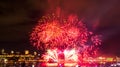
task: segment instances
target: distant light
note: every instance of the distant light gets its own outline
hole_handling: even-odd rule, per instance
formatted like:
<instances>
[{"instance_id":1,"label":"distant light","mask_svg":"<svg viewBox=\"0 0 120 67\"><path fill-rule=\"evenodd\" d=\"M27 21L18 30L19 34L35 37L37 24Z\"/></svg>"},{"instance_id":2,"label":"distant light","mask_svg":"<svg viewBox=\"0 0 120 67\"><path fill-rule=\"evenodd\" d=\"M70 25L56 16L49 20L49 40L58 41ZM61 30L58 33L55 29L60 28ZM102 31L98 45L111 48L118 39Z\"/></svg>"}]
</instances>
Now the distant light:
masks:
<instances>
[{"instance_id":1,"label":"distant light","mask_svg":"<svg viewBox=\"0 0 120 67\"><path fill-rule=\"evenodd\" d=\"M116 66L114 67L118 66L115 64L111 64L111 66Z\"/></svg>"},{"instance_id":2,"label":"distant light","mask_svg":"<svg viewBox=\"0 0 120 67\"><path fill-rule=\"evenodd\" d=\"M113 58L106 58L106 61L111 62L113 61Z\"/></svg>"},{"instance_id":3,"label":"distant light","mask_svg":"<svg viewBox=\"0 0 120 67\"><path fill-rule=\"evenodd\" d=\"M120 66L120 63L117 63L118 66Z\"/></svg>"},{"instance_id":4,"label":"distant light","mask_svg":"<svg viewBox=\"0 0 120 67\"><path fill-rule=\"evenodd\" d=\"M14 54L14 51L12 49L11 54Z\"/></svg>"},{"instance_id":5,"label":"distant light","mask_svg":"<svg viewBox=\"0 0 120 67\"><path fill-rule=\"evenodd\" d=\"M35 65L32 65L32 67L35 67Z\"/></svg>"},{"instance_id":6,"label":"distant light","mask_svg":"<svg viewBox=\"0 0 120 67\"><path fill-rule=\"evenodd\" d=\"M40 56L40 54L37 55Z\"/></svg>"},{"instance_id":7,"label":"distant light","mask_svg":"<svg viewBox=\"0 0 120 67\"><path fill-rule=\"evenodd\" d=\"M34 52L34 55L37 55L37 52Z\"/></svg>"},{"instance_id":8,"label":"distant light","mask_svg":"<svg viewBox=\"0 0 120 67\"><path fill-rule=\"evenodd\" d=\"M6 59L4 59L4 61L6 64L8 60Z\"/></svg>"},{"instance_id":9,"label":"distant light","mask_svg":"<svg viewBox=\"0 0 120 67\"><path fill-rule=\"evenodd\" d=\"M3 49L2 48L1 53L4 54L5 50Z\"/></svg>"},{"instance_id":10,"label":"distant light","mask_svg":"<svg viewBox=\"0 0 120 67\"><path fill-rule=\"evenodd\" d=\"M25 54L29 54L29 50L25 50Z\"/></svg>"}]
</instances>

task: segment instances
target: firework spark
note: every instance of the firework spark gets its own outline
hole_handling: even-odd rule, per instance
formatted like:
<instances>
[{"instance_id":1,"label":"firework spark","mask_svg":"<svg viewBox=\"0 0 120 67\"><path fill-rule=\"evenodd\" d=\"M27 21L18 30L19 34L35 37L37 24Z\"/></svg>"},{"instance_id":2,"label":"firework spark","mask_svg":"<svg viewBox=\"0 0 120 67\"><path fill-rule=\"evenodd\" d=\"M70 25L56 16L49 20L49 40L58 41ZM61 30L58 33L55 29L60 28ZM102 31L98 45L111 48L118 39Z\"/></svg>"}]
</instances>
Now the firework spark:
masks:
<instances>
[{"instance_id":1,"label":"firework spark","mask_svg":"<svg viewBox=\"0 0 120 67\"><path fill-rule=\"evenodd\" d=\"M85 25L82 21L79 21L78 17L75 15L71 15L67 17L61 19L61 17L58 17L54 14L46 16L45 16L40 20L39 21L38 25L36 25L34 29L33 30L33 31L30 36L31 36L30 40L33 44L33 46L37 47L39 49L47 49L45 50L49 49L46 55L48 55L47 58L52 59L58 59L58 52L57 52L51 49L57 49L57 51L60 50L64 53L66 61L67 60L71 60L69 59L76 60L78 55L82 55L82 57L86 57L91 55L95 55L96 53L96 49L92 49L95 48L99 45L101 44L100 36L98 35L93 34L93 32L89 31L88 30ZM74 51L77 50L77 53ZM68 52L68 54L65 53ZM68 51L69 50L71 51Z\"/></svg>"}]
</instances>

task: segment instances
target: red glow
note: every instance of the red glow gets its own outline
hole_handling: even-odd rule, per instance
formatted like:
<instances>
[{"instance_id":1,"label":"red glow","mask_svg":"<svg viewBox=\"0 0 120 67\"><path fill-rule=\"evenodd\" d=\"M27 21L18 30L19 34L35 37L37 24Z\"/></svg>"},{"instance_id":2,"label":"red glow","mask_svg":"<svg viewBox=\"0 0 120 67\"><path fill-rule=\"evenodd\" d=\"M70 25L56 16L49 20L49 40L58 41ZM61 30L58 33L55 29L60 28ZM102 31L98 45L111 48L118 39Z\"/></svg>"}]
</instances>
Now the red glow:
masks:
<instances>
[{"instance_id":1,"label":"red glow","mask_svg":"<svg viewBox=\"0 0 120 67\"><path fill-rule=\"evenodd\" d=\"M99 45L101 44L101 40L99 39L99 35L92 34L94 33L90 31L88 31L88 30L83 22L78 20L77 16L75 15L71 15L65 18L58 17L53 14L51 15L47 15L49 16L44 17L40 20L39 21L38 25L36 25L34 29L33 30L33 31L30 36L32 37L30 39L33 44L33 46L37 47L39 49L49 49L45 55L43 56L48 60L50 59L55 60L59 60L59 55L58 55L61 51L65 57L64 59L67 60L77 60L78 62L78 57L84 58L82 57L87 57L93 55L97 54L96 53L96 49L95 48ZM67 52L68 54L65 53Z\"/></svg>"}]
</instances>

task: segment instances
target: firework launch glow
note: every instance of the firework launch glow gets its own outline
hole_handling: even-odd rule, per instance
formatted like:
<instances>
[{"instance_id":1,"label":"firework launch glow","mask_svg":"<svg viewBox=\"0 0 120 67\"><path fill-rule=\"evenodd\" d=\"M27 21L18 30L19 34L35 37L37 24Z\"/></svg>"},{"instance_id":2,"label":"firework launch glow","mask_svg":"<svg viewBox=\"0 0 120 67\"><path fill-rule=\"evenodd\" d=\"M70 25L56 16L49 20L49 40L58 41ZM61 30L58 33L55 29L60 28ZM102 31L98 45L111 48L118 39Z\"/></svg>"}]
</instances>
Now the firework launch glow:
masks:
<instances>
[{"instance_id":1,"label":"firework launch glow","mask_svg":"<svg viewBox=\"0 0 120 67\"><path fill-rule=\"evenodd\" d=\"M34 46L41 50L44 49L47 51L44 56L47 60L51 59L56 60L59 58L59 54L62 53L64 56L65 60L75 60L79 58L77 57L87 57L92 55L96 55L97 50L97 46L101 44L101 42L100 35L96 35L92 32L87 29L85 24L80 20L79 20L78 16L74 15L70 15L66 17L62 18L54 14L50 15L44 16L37 22L39 22L34 28L30 36L30 40L33 45Z\"/></svg>"}]
</instances>

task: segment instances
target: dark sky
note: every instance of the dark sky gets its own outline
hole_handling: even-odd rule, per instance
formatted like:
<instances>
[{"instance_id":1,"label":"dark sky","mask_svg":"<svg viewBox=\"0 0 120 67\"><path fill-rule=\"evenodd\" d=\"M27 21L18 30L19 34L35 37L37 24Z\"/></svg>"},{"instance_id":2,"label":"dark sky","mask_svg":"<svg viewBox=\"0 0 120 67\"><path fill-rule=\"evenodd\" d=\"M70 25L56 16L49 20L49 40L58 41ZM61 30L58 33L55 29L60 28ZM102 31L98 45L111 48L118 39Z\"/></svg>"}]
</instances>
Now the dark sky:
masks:
<instances>
[{"instance_id":1,"label":"dark sky","mask_svg":"<svg viewBox=\"0 0 120 67\"><path fill-rule=\"evenodd\" d=\"M120 56L120 17L120 0L0 0L0 49L4 48L8 50L16 50L21 51L25 49L29 49L34 51L35 48L32 47L29 42L29 35L32 30L33 27L37 24L37 20L42 16L49 12L50 10L54 9L59 6L64 12L66 14L70 14L74 13L78 15L79 18L84 18L84 22L87 24L88 28L94 32L102 35L102 45L100 46L100 50L103 54L112 55L118 55Z\"/></svg>"}]
</instances>

